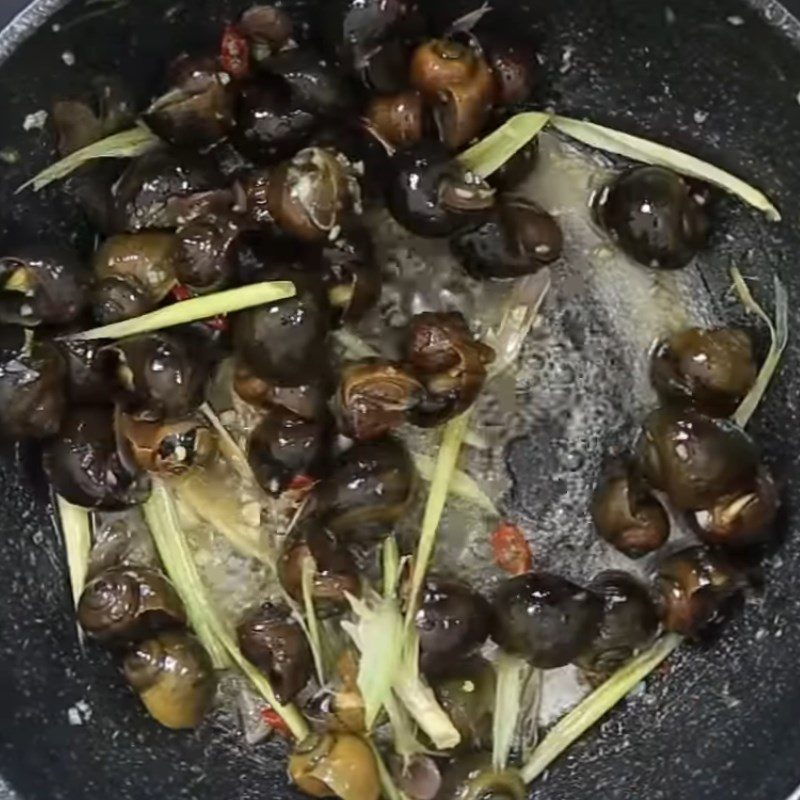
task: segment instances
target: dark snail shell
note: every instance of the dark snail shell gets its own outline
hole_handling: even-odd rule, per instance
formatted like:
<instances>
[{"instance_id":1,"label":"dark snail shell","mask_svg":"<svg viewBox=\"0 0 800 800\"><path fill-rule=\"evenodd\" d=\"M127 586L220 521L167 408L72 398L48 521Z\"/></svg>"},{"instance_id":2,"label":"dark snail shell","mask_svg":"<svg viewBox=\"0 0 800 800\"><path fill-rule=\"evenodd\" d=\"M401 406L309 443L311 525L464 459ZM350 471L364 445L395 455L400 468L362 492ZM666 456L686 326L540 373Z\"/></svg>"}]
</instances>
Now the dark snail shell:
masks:
<instances>
[{"instance_id":1,"label":"dark snail shell","mask_svg":"<svg viewBox=\"0 0 800 800\"><path fill-rule=\"evenodd\" d=\"M122 340L107 349L109 356L116 359L116 370L121 402L125 411L138 420L154 422L162 420L183 418L194 412L202 402L204 388L209 375L209 365L204 354L196 352L193 339L173 333L151 333Z\"/></svg>"},{"instance_id":2,"label":"dark snail shell","mask_svg":"<svg viewBox=\"0 0 800 800\"><path fill-rule=\"evenodd\" d=\"M92 315L96 323L102 326L134 318L154 310L158 304L143 284L133 277L115 277L103 278L96 282L92 291Z\"/></svg>"},{"instance_id":3,"label":"dark snail shell","mask_svg":"<svg viewBox=\"0 0 800 800\"><path fill-rule=\"evenodd\" d=\"M359 211L361 200L359 183L354 168L343 155L327 148L311 147L302 150L292 159L276 167L270 177L267 193L268 209L273 219L286 233L307 241L336 240L348 215Z\"/></svg>"},{"instance_id":4,"label":"dark snail shell","mask_svg":"<svg viewBox=\"0 0 800 800\"><path fill-rule=\"evenodd\" d=\"M241 223L233 216L209 216L194 220L179 228L176 235L179 253L175 271L178 281L196 294L206 294L227 288L235 280L236 266L235 243L242 230Z\"/></svg>"},{"instance_id":5,"label":"dark snail shell","mask_svg":"<svg viewBox=\"0 0 800 800\"><path fill-rule=\"evenodd\" d=\"M20 326L0 325L0 435L13 438L46 438L57 433L61 425L67 401L66 363L57 347L50 342L31 340L30 332Z\"/></svg>"},{"instance_id":6,"label":"dark snail shell","mask_svg":"<svg viewBox=\"0 0 800 800\"><path fill-rule=\"evenodd\" d=\"M314 114L301 106L293 96L290 87L281 79L270 75L246 83L241 89L237 113L237 129L233 139L238 149L257 163L272 163L284 158L290 157L306 144L318 126L318 119Z\"/></svg>"},{"instance_id":7,"label":"dark snail shell","mask_svg":"<svg viewBox=\"0 0 800 800\"><path fill-rule=\"evenodd\" d=\"M155 305L166 297L176 283L176 270L179 256L178 243L173 234L163 231L146 231L136 234L121 234L108 238L100 247L94 257L93 267L96 277L101 280L116 278L130 280L143 288L149 300Z\"/></svg>"},{"instance_id":8,"label":"dark snail shell","mask_svg":"<svg viewBox=\"0 0 800 800\"><path fill-rule=\"evenodd\" d=\"M267 676L280 703L290 703L309 681L313 672L313 658L303 630L284 610L270 604L265 604L246 615L237 626L237 637L240 648L245 657Z\"/></svg>"},{"instance_id":9,"label":"dark snail shell","mask_svg":"<svg viewBox=\"0 0 800 800\"><path fill-rule=\"evenodd\" d=\"M745 576L721 553L701 547L693 547L665 557L659 565L656 585L661 599L661 621L666 630L692 637L698 636L721 615L731 600L748 585Z\"/></svg>"},{"instance_id":10,"label":"dark snail shell","mask_svg":"<svg viewBox=\"0 0 800 800\"><path fill-rule=\"evenodd\" d=\"M0 255L0 322L32 327L43 324L52 325L65 325L77 320L89 304L90 274L72 249L63 245L41 242L8 249Z\"/></svg>"},{"instance_id":11,"label":"dark snail shell","mask_svg":"<svg viewBox=\"0 0 800 800\"><path fill-rule=\"evenodd\" d=\"M632 576L624 572L611 571L602 573L591 582L590 589L603 599L604 605L603 619L597 633L588 648L581 655L576 663L594 678L599 680L610 675L626 663L649 644L657 633L659 623L658 612L647 588Z\"/></svg>"},{"instance_id":12,"label":"dark snail shell","mask_svg":"<svg viewBox=\"0 0 800 800\"><path fill-rule=\"evenodd\" d=\"M692 328L671 336L659 343L654 350L651 362L651 380L660 397L666 402L688 405L715 416L728 416L733 413L752 387L757 377L757 369L751 339L744 331L730 328L708 330Z\"/></svg>"},{"instance_id":13,"label":"dark snail shell","mask_svg":"<svg viewBox=\"0 0 800 800\"><path fill-rule=\"evenodd\" d=\"M361 442L380 439L407 421L409 412L417 406L421 400L424 390L422 385L403 364L376 359L366 359L347 364L342 370L335 400L335 413L341 429L345 434Z\"/></svg>"},{"instance_id":14,"label":"dark snail shell","mask_svg":"<svg viewBox=\"0 0 800 800\"><path fill-rule=\"evenodd\" d=\"M78 619L85 632L102 643L118 645L138 640L164 629L185 626L186 615L182 604L173 586L160 571L146 567L120 566L110 568L96 577L85 587L78 604Z\"/></svg>"},{"instance_id":15,"label":"dark snail shell","mask_svg":"<svg viewBox=\"0 0 800 800\"><path fill-rule=\"evenodd\" d=\"M682 177L660 166L635 167L622 174L596 195L594 209L596 220L625 254L642 265L658 269L674 270L684 268L705 244L710 229L704 205L704 199Z\"/></svg>"},{"instance_id":16,"label":"dark snail shell","mask_svg":"<svg viewBox=\"0 0 800 800\"><path fill-rule=\"evenodd\" d=\"M561 577L547 573L529 573L505 581L494 595L494 640L507 651L524 657L533 665L542 669L558 668L576 660L588 649L602 622L603 602L596 594Z\"/></svg>"},{"instance_id":17,"label":"dark snail shell","mask_svg":"<svg viewBox=\"0 0 800 800\"><path fill-rule=\"evenodd\" d=\"M139 643L127 654L123 662L123 673L151 716L163 726L173 729L191 729L199 726L212 703L216 689L216 679L211 660L205 650L196 638L184 631L168 631Z\"/></svg>"},{"instance_id":18,"label":"dark snail shell","mask_svg":"<svg viewBox=\"0 0 800 800\"><path fill-rule=\"evenodd\" d=\"M591 507L592 519L599 535L617 549L632 558L639 558L658 549L666 543L670 532L669 517L661 504L648 488L631 463L622 459L611 464L606 470L593 495Z\"/></svg>"},{"instance_id":19,"label":"dark snail shell","mask_svg":"<svg viewBox=\"0 0 800 800\"><path fill-rule=\"evenodd\" d=\"M143 114L142 119L152 131L171 145L199 149L213 144L226 136L235 124L233 109L235 96L228 76L217 70L213 62L197 61L184 56L180 65L171 71L179 78L167 92L155 100Z\"/></svg>"},{"instance_id":20,"label":"dark snail shell","mask_svg":"<svg viewBox=\"0 0 800 800\"><path fill-rule=\"evenodd\" d=\"M235 351L245 365L257 376L284 386L306 385L324 373L328 358L327 337L330 326L330 315L327 298L319 285L312 283L303 286L298 280L296 284L298 292L294 298L240 312L233 317L233 338Z\"/></svg>"},{"instance_id":21,"label":"dark snail shell","mask_svg":"<svg viewBox=\"0 0 800 800\"><path fill-rule=\"evenodd\" d=\"M275 407L284 409L305 420L318 420L328 415L328 401L333 390L330 382L324 375L312 382L295 386L284 386L257 376L246 364L238 363L234 377L234 390L241 399L255 407L268 410Z\"/></svg>"},{"instance_id":22,"label":"dark snail shell","mask_svg":"<svg viewBox=\"0 0 800 800\"><path fill-rule=\"evenodd\" d=\"M72 504L89 509L119 510L144 502L150 491L150 481L133 463L130 452L124 450L116 435L112 409L107 407L72 407L65 418L57 437L47 443L44 452L43 463L45 471L55 491Z\"/></svg>"},{"instance_id":23,"label":"dark snail shell","mask_svg":"<svg viewBox=\"0 0 800 800\"><path fill-rule=\"evenodd\" d=\"M352 556L339 538L313 518L302 522L302 528L287 545L278 565L279 578L285 590L297 602L303 603L302 582L303 563L310 555L314 560L317 569L312 580L312 593L317 613L322 616L336 615L349 607L346 595L360 596L360 583L358 569Z\"/></svg>"},{"instance_id":24,"label":"dark snail shell","mask_svg":"<svg viewBox=\"0 0 800 800\"><path fill-rule=\"evenodd\" d=\"M156 150L132 161L118 181L114 193L114 214L117 230L133 232L149 229L173 229L190 220L211 213L223 213L229 211L234 201L233 193L226 187L224 179L211 159L187 153L175 153L165 150Z\"/></svg>"},{"instance_id":25,"label":"dark snail shell","mask_svg":"<svg viewBox=\"0 0 800 800\"><path fill-rule=\"evenodd\" d=\"M694 529L700 539L710 545L736 549L748 548L766 543L774 536L774 525L780 506L780 498L778 489L768 469L762 466L759 470L753 484L743 488L738 492L720 499L710 508L694 512L690 517Z\"/></svg>"},{"instance_id":26,"label":"dark snail shell","mask_svg":"<svg viewBox=\"0 0 800 800\"><path fill-rule=\"evenodd\" d=\"M711 418L691 409L672 409L659 409L648 416L644 423L637 450L639 466L645 479L654 487L665 492L676 508L686 511L711 508L720 499L753 485L759 463L759 454L756 445L746 432L730 421Z\"/></svg>"},{"instance_id":27,"label":"dark snail shell","mask_svg":"<svg viewBox=\"0 0 800 800\"><path fill-rule=\"evenodd\" d=\"M412 319L407 359L413 373L425 387L422 401L410 410L409 419L413 424L423 427L435 427L462 413L472 405L482 389L487 376L487 366L493 362L495 354L491 348L475 340L463 316L458 312L444 313L425 312Z\"/></svg>"},{"instance_id":28,"label":"dark snail shell","mask_svg":"<svg viewBox=\"0 0 800 800\"><path fill-rule=\"evenodd\" d=\"M515 278L534 273L560 257L563 245L563 235L557 221L536 204L524 198L503 198L498 204L496 211L487 221L475 229L461 233L451 240L451 249L472 276L479 279L494 278Z\"/></svg>"},{"instance_id":29,"label":"dark snail shell","mask_svg":"<svg viewBox=\"0 0 800 800\"><path fill-rule=\"evenodd\" d=\"M332 427L330 416L323 416L315 420L304 419L285 409L277 407L270 410L252 433L248 445L248 460L256 479L263 489L273 495L278 495L288 487L295 477L317 477L326 465L331 447Z\"/></svg>"},{"instance_id":30,"label":"dark snail shell","mask_svg":"<svg viewBox=\"0 0 800 800\"><path fill-rule=\"evenodd\" d=\"M356 112L356 96L350 83L343 74L327 59L308 47L289 49L259 64L261 69L282 79L290 88L293 101L314 115L340 116Z\"/></svg>"},{"instance_id":31,"label":"dark snail shell","mask_svg":"<svg viewBox=\"0 0 800 800\"><path fill-rule=\"evenodd\" d=\"M466 585L458 581L429 577L421 594L420 604L414 619L420 642L420 666L426 674L445 673L452 668L453 663L475 652L485 641L489 635L492 622L492 610L490 604L479 594Z\"/></svg>"},{"instance_id":32,"label":"dark snail shell","mask_svg":"<svg viewBox=\"0 0 800 800\"><path fill-rule=\"evenodd\" d=\"M391 172L386 193L387 207L398 222L414 234L425 237L446 237L481 223L495 204L494 190L484 181L454 160L451 151L436 142L423 142L418 145L397 152L391 160L390 168Z\"/></svg>"},{"instance_id":33,"label":"dark snail shell","mask_svg":"<svg viewBox=\"0 0 800 800\"><path fill-rule=\"evenodd\" d=\"M327 528L346 541L373 542L391 534L394 526L408 511L413 500L416 483L416 471L407 449L397 440L387 438L380 441L354 445L340 457L330 473L315 487L314 500L316 513Z\"/></svg>"}]
</instances>

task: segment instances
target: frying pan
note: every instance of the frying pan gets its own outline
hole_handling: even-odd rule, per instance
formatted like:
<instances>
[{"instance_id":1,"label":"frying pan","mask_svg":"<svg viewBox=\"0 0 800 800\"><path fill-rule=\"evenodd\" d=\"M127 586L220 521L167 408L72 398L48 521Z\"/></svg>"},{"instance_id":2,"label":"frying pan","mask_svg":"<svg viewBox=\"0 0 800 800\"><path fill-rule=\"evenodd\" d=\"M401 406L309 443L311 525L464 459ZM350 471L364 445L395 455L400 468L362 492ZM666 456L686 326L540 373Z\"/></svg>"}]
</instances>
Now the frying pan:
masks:
<instances>
[{"instance_id":1,"label":"frying pan","mask_svg":"<svg viewBox=\"0 0 800 800\"><path fill-rule=\"evenodd\" d=\"M782 209L785 222L771 225L737 202L724 202L719 212L718 237L700 269L707 292L724 304L728 266L738 264L764 288L773 272L780 275L794 298L800 298L800 26L787 8L772 2L747 4L740 0L492 0L496 22L528 37L544 58L537 103L676 145L744 177L768 192ZM76 800L80 798L234 800L294 798L284 776L285 755L277 744L247 749L233 725L217 718L195 734L175 734L153 724L123 689L111 660L91 646L84 655L77 643L60 541L52 525L45 487L31 451L6 444L0 463L0 771L8 795L23 800ZM685 647L641 691L627 700L555 765L531 792L537 800L736 800L785 800L800 782L800 681L796 675L800 656L800 550L795 513L800 487L794 480L800 458L798 336L753 428L785 488L784 543L765 563L765 587L710 645ZM213 46L222 24L249 3L244 0L132 0L114 12L99 4L53 0L0 0L0 28L21 12L0 36L0 148L19 152L21 163L0 165L0 239L59 234L86 246L89 234L78 212L58 190L14 195L14 188L53 158L49 137L22 127L27 115L81 91L92 74L118 72L146 98L156 85L170 54ZM516 482L510 503L533 519L549 497L535 481L548 466L525 438L511 448L508 461ZM284 2L298 24L314 19L307 1ZM793 332L800 330L796 301L790 312Z\"/></svg>"}]
</instances>

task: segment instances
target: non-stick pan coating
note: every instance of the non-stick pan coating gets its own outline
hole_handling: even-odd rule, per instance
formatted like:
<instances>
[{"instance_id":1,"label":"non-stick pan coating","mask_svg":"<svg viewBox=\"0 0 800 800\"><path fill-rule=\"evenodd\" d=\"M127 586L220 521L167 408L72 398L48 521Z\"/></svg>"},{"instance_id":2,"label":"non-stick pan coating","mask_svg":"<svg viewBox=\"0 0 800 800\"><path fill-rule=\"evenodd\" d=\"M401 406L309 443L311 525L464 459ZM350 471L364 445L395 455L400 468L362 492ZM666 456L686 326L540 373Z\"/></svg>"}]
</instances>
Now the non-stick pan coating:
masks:
<instances>
[{"instance_id":1,"label":"non-stick pan coating","mask_svg":"<svg viewBox=\"0 0 800 800\"><path fill-rule=\"evenodd\" d=\"M784 224L772 225L735 202L724 202L717 229L733 234L732 242L719 235L704 274L710 293L724 304L727 267L736 263L766 291L776 271L790 288L792 332L800 331L800 225L800 52L788 32L738 0L539 0L532 2L492 0L496 17L518 33L526 30L546 61L538 100L561 110L674 143L747 177L772 194L784 212ZM289 798L281 746L247 749L236 735L207 726L196 735L171 733L154 725L125 690L107 656L90 645L84 655L77 646L60 543L51 526L43 481L36 470L36 454L5 447L0 472L0 773L23 800L191 798L195 800L244 800ZM570 752L532 792L538 800L784 800L800 781L800 680L796 677L800 655L800 553L795 512L798 500L798 337L794 336L780 377L754 427L784 488L786 543L767 563L765 588L711 646L684 648L648 685ZM216 0L131 0L124 8L69 27L76 17L102 5L69 4L0 67L0 148L16 148L24 156L21 165L0 165L0 240L57 232L86 246L88 233L73 206L56 190L13 196L14 187L53 158L47 138L21 129L27 113L50 107L55 99L80 93L94 71L119 72L148 97L171 54L214 43L222 22L248 3ZM514 499L529 516L548 498L524 467L537 459L523 441L513 448L509 457L517 481ZM304 2L285 3L298 22L311 18ZM76 66L65 67L63 52L74 53Z\"/></svg>"}]
</instances>

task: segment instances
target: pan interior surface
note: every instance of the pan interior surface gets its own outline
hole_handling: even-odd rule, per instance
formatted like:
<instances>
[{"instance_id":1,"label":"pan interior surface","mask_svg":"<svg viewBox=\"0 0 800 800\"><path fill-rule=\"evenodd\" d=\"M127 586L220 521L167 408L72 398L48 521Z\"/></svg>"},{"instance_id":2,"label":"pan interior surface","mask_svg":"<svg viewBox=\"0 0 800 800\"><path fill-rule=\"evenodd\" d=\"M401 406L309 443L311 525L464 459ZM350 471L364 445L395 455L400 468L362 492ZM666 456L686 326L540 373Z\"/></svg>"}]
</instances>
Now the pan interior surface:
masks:
<instances>
[{"instance_id":1,"label":"pan interior surface","mask_svg":"<svg viewBox=\"0 0 800 800\"><path fill-rule=\"evenodd\" d=\"M494 24L527 36L543 62L534 104L663 141L726 168L764 189L783 211L784 223L770 224L742 205L727 199L716 214L714 242L693 276L698 301L726 318L735 313L727 270L738 265L760 296L767 298L773 273L783 278L792 298L800 296L796 258L800 250L800 55L787 30L738 0L674 0L650 3L633 0L541 0L535 3L492 0ZM193 735L173 734L153 724L121 685L114 663L95 647L78 648L61 545L50 521L46 486L34 452L6 445L0 466L3 494L0 522L0 693L0 773L22 800L72 800L93 796L133 800L153 798L290 798L281 744L249 748L229 720L219 719ZM765 563L764 587L710 644L684 647L664 668L564 757L532 791L537 800L647 798L651 800L784 800L798 784L800 685L793 674L800 655L800 591L796 586L800 557L794 513L800 492L793 480L799 458L797 343L792 338L781 372L752 428L783 488L785 542ZM0 164L0 243L57 234L87 247L91 235L73 204L55 187L38 194L14 194L15 188L54 158L48 133L25 127L25 119L62 98L81 95L93 74L119 73L134 86L143 104L156 88L170 58L182 51L214 51L223 24L250 4L225 0L131 0L125 4L70 2L18 48L0 68L0 151L19 153L20 160ZM533 525L551 513L569 487L569 468L563 458L568 436L562 419L543 420L541 434L517 438L508 452L512 507ZM602 332L615 321L557 303L549 304L550 321L584 358L613 358L613 337L593 348L594 325ZM313 23L313 5L300 0L284 3L298 25ZM577 552L588 546L589 527L572 545ZM789 307L793 333L800 322L796 304ZM591 364L579 360L571 366L579 372Z\"/></svg>"}]
</instances>

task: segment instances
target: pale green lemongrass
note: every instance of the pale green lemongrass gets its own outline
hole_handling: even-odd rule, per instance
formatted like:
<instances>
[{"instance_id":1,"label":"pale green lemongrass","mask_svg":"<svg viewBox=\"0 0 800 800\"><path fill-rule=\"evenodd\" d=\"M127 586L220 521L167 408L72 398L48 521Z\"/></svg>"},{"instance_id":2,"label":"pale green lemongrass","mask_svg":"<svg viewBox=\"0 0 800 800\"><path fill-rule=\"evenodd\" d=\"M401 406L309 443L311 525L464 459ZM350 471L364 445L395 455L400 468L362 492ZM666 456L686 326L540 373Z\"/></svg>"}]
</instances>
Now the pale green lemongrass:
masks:
<instances>
[{"instance_id":1,"label":"pale green lemongrass","mask_svg":"<svg viewBox=\"0 0 800 800\"><path fill-rule=\"evenodd\" d=\"M494 769L499 772L506 768L513 744L522 707L523 692L533 668L523 659L501 651L494 665L497 674L492 735L492 761Z\"/></svg>"},{"instance_id":2,"label":"pale green lemongrass","mask_svg":"<svg viewBox=\"0 0 800 800\"><path fill-rule=\"evenodd\" d=\"M56 494L56 506L66 554L73 603L76 609L84 588L89 567L89 561L92 543L92 532L91 515L89 511L69 503L62 497Z\"/></svg>"},{"instance_id":3,"label":"pale green lemongrass","mask_svg":"<svg viewBox=\"0 0 800 800\"><path fill-rule=\"evenodd\" d=\"M142 124L135 127L112 135L93 143L70 154L46 168L15 190L20 192L29 187L38 191L53 182L64 178L90 161L105 158L135 158L155 149L162 144L161 140Z\"/></svg>"},{"instance_id":4,"label":"pale green lemongrass","mask_svg":"<svg viewBox=\"0 0 800 800\"><path fill-rule=\"evenodd\" d=\"M482 140L459 155L458 159L460 163L472 172L483 178L488 177L501 167L540 132L549 123L550 115L542 112L526 112L514 116Z\"/></svg>"},{"instance_id":5,"label":"pale green lemongrass","mask_svg":"<svg viewBox=\"0 0 800 800\"><path fill-rule=\"evenodd\" d=\"M382 549L382 562L383 592L384 598L389 599L394 598L396 595L401 573L402 564L399 553L397 542L393 536L388 536L385 540Z\"/></svg>"},{"instance_id":6,"label":"pale green lemongrass","mask_svg":"<svg viewBox=\"0 0 800 800\"><path fill-rule=\"evenodd\" d=\"M742 303L747 311L760 317L768 327L771 341L770 348L754 385L733 416L734 421L742 427L746 427L763 399L779 366L788 343L789 332L788 313L788 294L783 284L777 276L774 277L775 309L775 318L774 322L754 298L739 270L732 267L731 272L734 286Z\"/></svg>"},{"instance_id":7,"label":"pale green lemongrass","mask_svg":"<svg viewBox=\"0 0 800 800\"><path fill-rule=\"evenodd\" d=\"M170 578L184 603L190 623L218 669L226 667L232 662L248 677L256 689L283 720L293 735L300 741L310 733L307 723L295 706L280 704L267 678L244 657L227 625L213 601L198 571L187 539L168 489L161 481L155 479L151 497L144 506L144 514L166 573Z\"/></svg>"},{"instance_id":8,"label":"pale green lemongrass","mask_svg":"<svg viewBox=\"0 0 800 800\"><path fill-rule=\"evenodd\" d=\"M65 338L77 340L119 339L186 324L290 298L296 294L294 284L288 281L271 281L244 286L190 299L167 306L131 319L115 323L88 331L71 335Z\"/></svg>"},{"instance_id":9,"label":"pale green lemongrass","mask_svg":"<svg viewBox=\"0 0 800 800\"><path fill-rule=\"evenodd\" d=\"M312 556L308 556L303 559L301 567L301 582L306 636L310 646L317 676L320 686L325 686L326 682L324 653L321 633L313 596L314 580L317 570L316 563Z\"/></svg>"},{"instance_id":10,"label":"pale green lemongrass","mask_svg":"<svg viewBox=\"0 0 800 800\"><path fill-rule=\"evenodd\" d=\"M366 727L371 729L391 692L401 667L403 650L403 632L402 619L396 598L374 598L369 602L348 596L356 621L342 623L343 628L353 641L361 654L357 679L357 685L363 699Z\"/></svg>"},{"instance_id":11,"label":"pale green lemongrass","mask_svg":"<svg viewBox=\"0 0 800 800\"><path fill-rule=\"evenodd\" d=\"M346 328L341 328L333 333L334 337L344 349L348 358L356 360L367 358L379 357L380 353L352 331Z\"/></svg>"},{"instance_id":12,"label":"pale green lemongrass","mask_svg":"<svg viewBox=\"0 0 800 800\"><path fill-rule=\"evenodd\" d=\"M424 581L430 559L432 555L438 529L460 453L463 440L468 428L470 415L469 411L447 423L444 429L434 470L431 479L430 488L423 518L420 535L415 551L406 616L406 631L413 629L413 619L416 614L418 597Z\"/></svg>"},{"instance_id":13,"label":"pale green lemongrass","mask_svg":"<svg viewBox=\"0 0 800 800\"><path fill-rule=\"evenodd\" d=\"M449 490L450 494L472 503L477 506L494 515L499 513L495 505L473 478L463 471L456 469L452 475ZM436 460L424 454L412 453L412 457L419 475L427 482L431 482L435 472Z\"/></svg>"},{"instance_id":14,"label":"pale green lemongrass","mask_svg":"<svg viewBox=\"0 0 800 800\"><path fill-rule=\"evenodd\" d=\"M679 647L684 638L675 634L667 634L660 638L652 648L636 657L582 701L556 724L540 743L522 769L522 774L526 783L530 783L538 777L578 739L612 709L658 666Z\"/></svg>"},{"instance_id":15,"label":"pale green lemongrass","mask_svg":"<svg viewBox=\"0 0 800 800\"><path fill-rule=\"evenodd\" d=\"M550 121L551 125L562 133L591 147L644 163L665 167L716 186L736 196L753 207L765 213L770 220L777 221L781 219L780 212L764 193L737 177L715 166L683 152L649 140L589 122L560 116L553 116Z\"/></svg>"}]
</instances>

